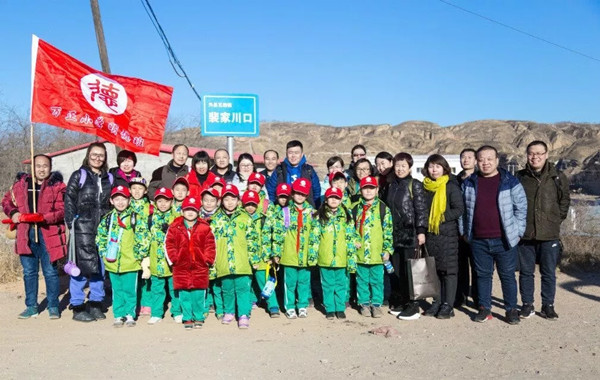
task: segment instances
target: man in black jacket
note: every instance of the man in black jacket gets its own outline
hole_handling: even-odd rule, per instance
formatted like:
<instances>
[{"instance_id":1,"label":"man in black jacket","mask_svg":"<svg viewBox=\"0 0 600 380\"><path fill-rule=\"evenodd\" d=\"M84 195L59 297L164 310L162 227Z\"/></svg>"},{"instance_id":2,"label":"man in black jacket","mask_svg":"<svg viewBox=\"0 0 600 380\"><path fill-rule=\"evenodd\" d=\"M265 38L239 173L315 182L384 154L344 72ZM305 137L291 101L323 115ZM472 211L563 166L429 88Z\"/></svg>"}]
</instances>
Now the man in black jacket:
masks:
<instances>
[{"instance_id":1,"label":"man in black jacket","mask_svg":"<svg viewBox=\"0 0 600 380\"><path fill-rule=\"evenodd\" d=\"M539 262L541 277L541 289L542 307L539 315L549 320L556 320L558 316L554 309L554 302L556 286L556 267L559 262L561 253L560 226L563 220L567 217L570 201L568 180L564 174L558 172L554 165L547 161L548 155L548 145L542 141L534 141L527 145L527 161L526 168L518 172L517 176L523 185L527 198L527 223L525 233L519 245L519 255L520 269L519 280L521 299L523 303L520 313L520 318L528 318L535 313L534 304L534 276L536 261Z\"/></svg>"}]
</instances>

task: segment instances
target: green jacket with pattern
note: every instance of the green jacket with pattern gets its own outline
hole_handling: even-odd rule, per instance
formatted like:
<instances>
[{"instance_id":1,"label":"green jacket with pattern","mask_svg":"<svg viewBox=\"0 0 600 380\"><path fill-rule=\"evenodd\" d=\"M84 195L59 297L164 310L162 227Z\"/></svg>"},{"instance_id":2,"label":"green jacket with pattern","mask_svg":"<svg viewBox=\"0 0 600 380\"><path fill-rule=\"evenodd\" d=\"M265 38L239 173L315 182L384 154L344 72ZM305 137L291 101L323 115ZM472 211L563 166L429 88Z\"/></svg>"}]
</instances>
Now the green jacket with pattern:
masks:
<instances>
[{"instance_id":1,"label":"green jacket with pattern","mask_svg":"<svg viewBox=\"0 0 600 380\"><path fill-rule=\"evenodd\" d=\"M357 210L355 224L356 231L361 238L360 242L362 247L357 250L357 263L373 265L376 264L383 264L382 256L384 253L393 254L393 226L392 217L389 208L386 208L383 224L381 222L380 208L381 200L376 197L371 206L367 208L366 213L364 213L364 207L366 204L362 197L357 205ZM365 216L361 234L360 225L364 215Z\"/></svg>"},{"instance_id":2,"label":"green jacket with pattern","mask_svg":"<svg viewBox=\"0 0 600 380\"><path fill-rule=\"evenodd\" d=\"M166 232L168 227L179 215L172 207L168 211L162 212L156 208L152 216L150 231L150 247L149 251L150 263L150 270L152 275L160 278L172 276L172 272L167 260L165 253L165 246Z\"/></svg>"},{"instance_id":3,"label":"green jacket with pattern","mask_svg":"<svg viewBox=\"0 0 600 380\"><path fill-rule=\"evenodd\" d=\"M100 257L104 260L105 268L108 272L117 273L124 273L141 270L141 260L148 255L149 242L150 238L148 228L147 221L137 215L129 205L123 212L119 213L115 208L103 216L99 224L96 236L96 243ZM109 247L109 241L112 244L118 244L118 251L115 261L109 262L106 258Z\"/></svg>"},{"instance_id":4,"label":"green jacket with pattern","mask_svg":"<svg viewBox=\"0 0 600 380\"><path fill-rule=\"evenodd\" d=\"M317 262L318 253L310 243L314 220L312 215L315 210L306 200L302 206L301 221L302 219L302 226L299 230L298 225L300 212L294 203L288 206L289 212L289 226L286 228L283 208L277 208L272 217L272 230L273 242L271 256L280 258L280 264L285 266L300 267L314 266Z\"/></svg>"},{"instance_id":5,"label":"green jacket with pattern","mask_svg":"<svg viewBox=\"0 0 600 380\"><path fill-rule=\"evenodd\" d=\"M312 240L313 249L318 252L317 265L324 268L346 268L351 272L356 271L356 244L360 239L351 220L348 221L349 214L342 208L340 208L334 213L328 210L327 212L329 219L326 223L317 217L313 223Z\"/></svg>"},{"instance_id":6,"label":"green jacket with pattern","mask_svg":"<svg viewBox=\"0 0 600 380\"><path fill-rule=\"evenodd\" d=\"M149 216L153 213L155 208L153 204L152 205L146 196L138 200L131 198L130 206L139 217L147 221L149 220Z\"/></svg>"},{"instance_id":7,"label":"green jacket with pattern","mask_svg":"<svg viewBox=\"0 0 600 380\"><path fill-rule=\"evenodd\" d=\"M212 216L210 224L216 241L216 257L215 261L216 277L219 278L233 274L238 275L253 275L252 266L258 264L261 260L261 256L260 243L257 229L250 215L239 206L231 215L227 215L222 208Z\"/></svg>"}]
</instances>

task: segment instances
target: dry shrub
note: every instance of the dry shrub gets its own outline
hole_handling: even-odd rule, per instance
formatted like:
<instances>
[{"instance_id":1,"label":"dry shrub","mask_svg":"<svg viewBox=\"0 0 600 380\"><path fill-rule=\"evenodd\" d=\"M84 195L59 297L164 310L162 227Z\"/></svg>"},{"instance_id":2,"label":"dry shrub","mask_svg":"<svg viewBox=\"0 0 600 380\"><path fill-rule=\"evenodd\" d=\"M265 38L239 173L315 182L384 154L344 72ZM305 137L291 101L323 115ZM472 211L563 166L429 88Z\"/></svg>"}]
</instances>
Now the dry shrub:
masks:
<instances>
[{"instance_id":1,"label":"dry shrub","mask_svg":"<svg viewBox=\"0 0 600 380\"><path fill-rule=\"evenodd\" d=\"M11 239L6 239L4 232L5 228L2 225L0 239L0 283L5 283L17 280L22 276L22 268L18 256L14 252L14 247L15 241Z\"/></svg>"},{"instance_id":2,"label":"dry shrub","mask_svg":"<svg viewBox=\"0 0 600 380\"><path fill-rule=\"evenodd\" d=\"M561 266L576 269L587 271L596 271L600 270L600 206L573 205L571 210L569 216L562 225L562 233L561 238L563 245L563 252Z\"/></svg>"}]
</instances>

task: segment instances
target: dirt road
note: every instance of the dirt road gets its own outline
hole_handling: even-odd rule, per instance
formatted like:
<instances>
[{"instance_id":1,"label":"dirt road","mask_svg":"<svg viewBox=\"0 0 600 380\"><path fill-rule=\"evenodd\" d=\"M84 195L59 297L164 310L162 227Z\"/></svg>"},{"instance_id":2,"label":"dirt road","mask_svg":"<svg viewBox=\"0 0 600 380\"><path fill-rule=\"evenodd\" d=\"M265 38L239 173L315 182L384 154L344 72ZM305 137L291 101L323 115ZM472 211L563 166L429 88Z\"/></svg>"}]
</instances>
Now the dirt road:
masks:
<instances>
[{"instance_id":1,"label":"dirt road","mask_svg":"<svg viewBox=\"0 0 600 380\"><path fill-rule=\"evenodd\" d=\"M600 379L600 276L596 274L559 274L556 309L560 316L559 321L549 322L536 315L516 326L511 326L504 322L499 282L494 283L494 320L481 324L472 322L469 315L475 311L469 308L457 312L456 318L445 321L423 317L416 321L404 322L387 315L379 320L362 317L352 309L346 321L327 321L320 312L310 308L309 318L302 320L271 319L261 310L254 313L248 331L219 324L212 313L203 329L188 331L168 318L158 325L146 325L147 318L141 318L135 328L113 328L110 311L106 321L83 324L71 321L71 311L65 311L62 320L50 321L46 312L32 320L18 320L15 316L24 309L22 282L0 285L0 379L77 377L94 379L105 378L197 378L209 376L216 378L358 378L372 377L427 378L449 377L474 378L486 377ZM398 330L400 337L386 338L367 333L371 328L388 325Z\"/></svg>"}]
</instances>

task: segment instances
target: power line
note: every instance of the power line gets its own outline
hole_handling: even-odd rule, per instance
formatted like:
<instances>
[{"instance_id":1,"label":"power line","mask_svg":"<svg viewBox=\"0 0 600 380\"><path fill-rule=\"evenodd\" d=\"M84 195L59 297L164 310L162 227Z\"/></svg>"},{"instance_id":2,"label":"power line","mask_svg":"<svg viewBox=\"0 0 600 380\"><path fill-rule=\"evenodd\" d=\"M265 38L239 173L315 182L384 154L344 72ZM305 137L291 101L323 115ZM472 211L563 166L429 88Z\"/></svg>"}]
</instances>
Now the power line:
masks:
<instances>
[{"instance_id":1,"label":"power line","mask_svg":"<svg viewBox=\"0 0 600 380\"><path fill-rule=\"evenodd\" d=\"M152 7L149 2L149 0L140 0L143 6L165 47L169 56L169 61L175 72L179 77L185 78L189 85L192 90L199 100L202 101L201 97L196 90L194 86L179 60L176 56L174 51L167 37L154 12Z\"/></svg>"},{"instance_id":2,"label":"power line","mask_svg":"<svg viewBox=\"0 0 600 380\"><path fill-rule=\"evenodd\" d=\"M553 42L525 31L501 22L491 18L467 9L457 5L445 0L438 0L440 2L470 14L486 20L522 34L567 51L584 57L595 61L600 62L600 59L594 57L584 53L559 44Z\"/></svg>"}]
</instances>

